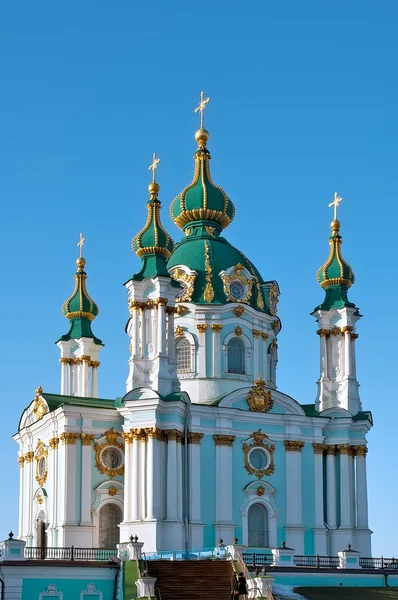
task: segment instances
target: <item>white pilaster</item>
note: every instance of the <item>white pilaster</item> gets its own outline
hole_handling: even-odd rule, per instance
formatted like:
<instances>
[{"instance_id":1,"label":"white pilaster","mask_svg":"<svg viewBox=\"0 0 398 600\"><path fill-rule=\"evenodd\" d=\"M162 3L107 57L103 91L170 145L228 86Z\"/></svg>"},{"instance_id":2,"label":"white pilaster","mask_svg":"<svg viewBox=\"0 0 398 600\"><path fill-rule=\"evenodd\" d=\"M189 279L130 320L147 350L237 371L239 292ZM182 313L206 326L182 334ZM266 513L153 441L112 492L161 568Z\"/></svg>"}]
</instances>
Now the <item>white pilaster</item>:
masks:
<instances>
[{"instance_id":1,"label":"white pilaster","mask_svg":"<svg viewBox=\"0 0 398 600\"><path fill-rule=\"evenodd\" d=\"M222 324L213 323L212 326L213 355L213 361L212 359L213 369L213 377L220 378L222 373L221 348L221 334Z\"/></svg>"},{"instance_id":2,"label":"white pilaster","mask_svg":"<svg viewBox=\"0 0 398 600\"><path fill-rule=\"evenodd\" d=\"M326 445L314 443L313 445L314 453L314 503L315 507L314 514L314 522L315 520L314 531L315 553L317 555L327 555L326 542L326 529L324 523L324 488L323 465L323 453Z\"/></svg>"},{"instance_id":3,"label":"white pilaster","mask_svg":"<svg viewBox=\"0 0 398 600\"><path fill-rule=\"evenodd\" d=\"M254 380L258 379L261 375L262 378L266 374L263 374L261 368L260 345L259 341L260 331L256 330L253 330L253 359L254 363L253 376Z\"/></svg>"},{"instance_id":4,"label":"white pilaster","mask_svg":"<svg viewBox=\"0 0 398 600\"><path fill-rule=\"evenodd\" d=\"M367 450L366 446L361 446L356 448L356 482L357 494L356 498L357 518L357 527L367 529L368 527L368 503L367 484L366 461L366 454Z\"/></svg>"},{"instance_id":5,"label":"white pilaster","mask_svg":"<svg viewBox=\"0 0 398 600\"><path fill-rule=\"evenodd\" d=\"M27 520L25 528L25 533L27 545L31 545L33 537L33 483L33 451L29 451L25 457L25 468L24 468L26 476L26 486L24 486L27 491L28 506L27 515Z\"/></svg>"},{"instance_id":6,"label":"white pilaster","mask_svg":"<svg viewBox=\"0 0 398 600\"><path fill-rule=\"evenodd\" d=\"M50 491L49 517L50 521L49 526L49 545L53 546L57 546L58 506L58 455L59 437L53 437L49 442L48 466L49 476L49 481L51 482Z\"/></svg>"},{"instance_id":7,"label":"white pilaster","mask_svg":"<svg viewBox=\"0 0 398 600\"><path fill-rule=\"evenodd\" d=\"M95 362L91 368L92 376L92 390L91 394L93 398L97 398L98 396L98 369L99 363Z\"/></svg>"},{"instance_id":8,"label":"white pilaster","mask_svg":"<svg viewBox=\"0 0 398 600\"><path fill-rule=\"evenodd\" d=\"M67 365L65 359L61 358L60 360L61 364L61 393L62 395L66 395L68 393L67 388Z\"/></svg>"},{"instance_id":9,"label":"white pilaster","mask_svg":"<svg viewBox=\"0 0 398 600\"><path fill-rule=\"evenodd\" d=\"M304 554L304 529L302 519L302 460L301 452L304 445L302 441L289 441L285 441L286 459L286 524L285 528L286 534L286 542L288 546L294 548L297 554Z\"/></svg>"},{"instance_id":10,"label":"white pilaster","mask_svg":"<svg viewBox=\"0 0 398 600\"><path fill-rule=\"evenodd\" d=\"M25 501L24 492L24 464L25 460L22 454L19 458L20 469L19 488L19 509L18 532L18 538L21 539L24 535L24 527L23 523L24 519L24 499Z\"/></svg>"},{"instance_id":11,"label":"white pilaster","mask_svg":"<svg viewBox=\"0 0 398 600\"><path fill-rule=\"evenodd\" d=\"M175 309L174 307L168 307L167 332L167 339L169 359L170 361L174 362L176 357L175 354L175 336L174 332L175 328L175 319L174 315Z\"/></svg>"},{"instance_id":12,"label":"white pilaster","mask_svg":"<svg viewBox=\"0 0 398 600\"><path fill-rule=\"evenodd\" d=\"M167 515L167 521L176 521L178 518L178 498L177 467L177 436L178 432L175 430L169 430L167 433L168 442L167 443Z\"/></svg>"},{"instance_id":13,"label":"white pilaster","mask_svg":"<svg viewBox=\"0 0 398 600\"><path fill-rule=\"evenodd\" d=\"M76 440L79 434L70 432L65 432L60 434L61 446L61 459L63 463L63 470L64 484L63 489L64 493L63 504L62 525L76 525L76 473L77 469L76 458ZM64 543L67 543L68 540L64 538Z\"/></svg>"},{"instance_id":14,"label":"white pilaster","mask_svg":"<svg viewBox=\"0 0 398 600\"><path fill-rule=\"evenodd\" d=\"M338 446L340 465L340 529L352 528L351 517L351 495L352 493L349 466L349 444L342 444Z\"/></svg>"},{"instance_id":15,"label":"white pilaster","mask_svg":"<svg viewBox=\"0 0 398 600\"><path fill-rule=\"evenodd\" d=\"M206 378L206 332L207 326L204 322L197 324L198 336L198 378Z\"/></svg>"},{"instance_id":16,"label":"white pilaster","mask_svg":"<svg viewBox=\"0 0 398 600\"><path fill-rule=\"evenodd\" d=\"M132 457L133 435L131 431L127 431L123 435L125 443L124 462L124 513L123 518L124 522L129 522L131 518L132 489L133 485L132 478Z\"/></svg>"},{"instance_id":17,"label":"white pilaster","mask_svg":"<svg viewBox=\"0 0 398 600\"><path fill-rule=\"evenodd\" d=\"M139 518L139 479L139 447L141 443L137 435L133 435L133 439L131 453L131 468L129 471L129 481L131 481L130 491L131 497L131 509L129 510L128 519L125 516L125 520L137 521ZM126 484L125 489L126 491Z\"/></svg>"},{"instance_id":18,"label":"white pilaster","mask_svg":"<svg viewBox=\"0 0 398 600\"><path fill-rule=\"evenodd\" d=\"M91 479L92 469L92 445L94 438L94 434L81 434L82 450L82 457L81 470L82 474L81 487L81 520L80 525L88 526L92 526L91 509L91 497L92 483Z\"/></svg>"},{"instance_id":19,"label":"white pilaster","mask_svg":"<svg viewBox=\"0 0 398 600\"><path fill-rule=\"evenodd\" d=\"M177 456L177 517L180 522L183 518L183 483L182 460L182 439L183 435L180 431L177 436L176 452Z\"/></svg>"},{"instance_id":20,"label":"white pilaster","mask_svg":"<svg viewBox=\"0 0 398 600\"><path fill-rule=\"evenodd\" d=\"M330 446L327 446L326 453L326 492L327 500L326 504L327 524L330 529L336 529L337 525L337 516L336 493L337 495L336 486L336 449L334 445Z\"/></svg>"},{"instance_id":21,"label":"white pilaster","mask_svg":"<svg viewBox=\"0 0 398 600\"><path fill-rule=\"evenodd\" d=\"M157 478L157 472L159 467L158 458L158 449L157 432L155 429L148 432L147 445L147 466L146 481L147 485L146 496L147 503L146 516L146 520L153 520L157 518L157 503L158 499Z\"/></svg>"},{"instance_id":22,"label":"white pilaster","mask_svg":"<svg viewBox=\"0 0 398 600\"><path fill-rule=\"evenodd\" d=\"M215 544L221 538L228 543L232 543L234 536L234 532L235 526L233 522L232 487L232 475L233 471L232 462L232 453L235 436L214 434L215 448L216 476L216 510L215 533Z\"/></svg>"}]
</instances>

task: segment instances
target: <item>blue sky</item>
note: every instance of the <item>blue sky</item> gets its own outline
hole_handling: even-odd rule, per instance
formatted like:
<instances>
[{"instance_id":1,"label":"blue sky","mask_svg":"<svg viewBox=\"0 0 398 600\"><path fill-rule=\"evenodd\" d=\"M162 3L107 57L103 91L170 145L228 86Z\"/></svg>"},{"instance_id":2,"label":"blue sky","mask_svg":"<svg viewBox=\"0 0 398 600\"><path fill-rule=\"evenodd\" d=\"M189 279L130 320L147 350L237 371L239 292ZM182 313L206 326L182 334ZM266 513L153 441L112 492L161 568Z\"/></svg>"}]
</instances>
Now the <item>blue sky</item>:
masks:
<instances>
[{"instance_id":1,"label":"blue sky","mask_svg":"<svg viewBox=\"0 0 398 600\"><path fill-rule=\"evenodd\" d=\"M56 3L45 0L35 3L24 1L3 3L0 9L0 175L3 272L0 302L3 341L0 347L2 406L0 425L3 485L0 538L17 527L18 464L11 434L16 431L21 411L31 400L38 384L50 392L59 392L60 370L55 340L69 328L59 308L72 291L79 232L84 231L89 291L102 309L93 330L105 343L99 372L101 397L122 396L127 374L128 340L124 332L127 313L126 293L121 284L139 269L139 259L131 252L130 241L145 222L149 163L155 150L162 160L158 172L164 224L177 241L181 234L168 219L169 202L191 179L197 117L193 111L202 88L212 98L205 119L211 135L212 178L225 189L236 205L236 219L225 233L258 267L265 279L278 279L282 293L279 306L283 327L279 345L278 388L304 403L314 402L319 371L318 338L310 312L324 297L314 275L327 256L331 210L327 206L336 190L344 199L339 212L344 254L358 278L349 295L365 315L358 325L357 360L363 407L373 411L375 426L369 437L368 469L371 525L375 555L398 555L396 507L396 426L397 422L396 349L396 232L398 108L396 67L398 56L397 3L392 1L280 1L154 2L98 1Z\"/></svg>"}]
</instances>

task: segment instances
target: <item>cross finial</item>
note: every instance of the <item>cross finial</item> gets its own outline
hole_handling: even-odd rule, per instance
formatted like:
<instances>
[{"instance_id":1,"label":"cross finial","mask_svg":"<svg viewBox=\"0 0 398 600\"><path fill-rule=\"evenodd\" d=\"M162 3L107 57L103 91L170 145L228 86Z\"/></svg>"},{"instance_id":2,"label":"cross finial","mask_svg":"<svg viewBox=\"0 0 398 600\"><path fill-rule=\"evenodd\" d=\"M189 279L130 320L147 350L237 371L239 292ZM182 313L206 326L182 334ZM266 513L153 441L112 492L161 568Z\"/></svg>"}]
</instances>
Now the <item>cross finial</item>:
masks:
<instances>
[{"instance_id":1,"label":"cross finial","mask_svg":"<svg viewBox=\"0 0 398 600\"><path fill-rule=\"evenodd\" d=\"M204 111L206 107L210 100L210 97L209 97L205 99L204 97L204 93L205 92L201 91L200 96L200 101L199 105L195 108L195 113L200 112L200 128L203 129L204 127Z\"/></svg>"},{"instance_id":2,"label":"cross finial","mask_svg":"<svg viewBox=\"0 0 398 600\"><path fill-rule=\"evenodd\" d=\"M80 233L80 239L77 245L80 249L80 258L82 258L83 247L84 243L86 240L86 238L84 238L82 233Z\"/></svg>"},{"instance_id":3,"label":"cross finial","mask_svg":"<svg viewBox=\"0 0 398 600\"><path fill-rule=\"evenodd\" d=\"M161 158L157 158L156 153L153 153L153 161L151 165L149 166L148 170L151 170L152 172L152 181L155 182L155 174L157 167L160 162Z\"/></svg>"},{"instance_id":4,"label":"cross finial","mask_svg":"<svg viewBox=\"0 0 398 600\"><path fill-rule=\"evenodd\" d=\"M337 208L340 203L343 199L342 197L339 197L337 192L335 192L334 195L334 200L327 206L332 207L333 205L334 209L334 220L337 220Z\"/></svg>"}]
</instances>

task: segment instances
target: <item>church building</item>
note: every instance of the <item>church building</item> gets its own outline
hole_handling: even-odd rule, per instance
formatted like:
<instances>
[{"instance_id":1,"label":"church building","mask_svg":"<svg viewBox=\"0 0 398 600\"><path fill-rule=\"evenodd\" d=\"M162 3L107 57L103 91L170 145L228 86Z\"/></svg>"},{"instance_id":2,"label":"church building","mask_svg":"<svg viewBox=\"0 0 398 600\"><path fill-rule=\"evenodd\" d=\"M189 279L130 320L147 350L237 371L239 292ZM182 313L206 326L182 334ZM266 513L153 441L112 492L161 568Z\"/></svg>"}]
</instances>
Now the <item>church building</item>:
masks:
<instances>
[{"instance_id":1,"label":"church building","mask_svg":"<svg viewBox=\"0 0 398 600\"><path fill-rule=\"evenodd\" d=\"M235 217L235 206L225 191L211 180L209 134L203 125L203 111L208 100L202 96L200 106L201 126L195 135L194 178L171 203L170 215L183 237L176 245L161 223L160 188L154 177L159 160L154 157L145 225L132 241L132 248L142 263L125 284L129 309L126 331L130 341L125 397L102 399L98 378L102 341L92 332L99 305L89 297L82 236L73 293L61 307L70 329L56 341L60 352L60 393L51 393L39 387L21 417L15 440L19 447L20 480L18 537L30 547L114 548L136 534L147 552L214 547L220 538L228 545L236 537L244 546L261 552L285 542L300 555L335 555L349 544L365 556L371 556L371 532L368 526L366 462L367 434L372 425L371 413L362 410L356 375L357 322L362 315L347 295L354 282L354 273L343 257L337 207L341 199L335 194L328 257L317 273L321 302L312 312L319 341L320 363L312 366L318 387L315 402L302 405L280 389L277 374L278 344L281 322L278 312L279 285L275 279L265 279L245 254L230 244L224 234Z\"/></svg>"}]
</instances>

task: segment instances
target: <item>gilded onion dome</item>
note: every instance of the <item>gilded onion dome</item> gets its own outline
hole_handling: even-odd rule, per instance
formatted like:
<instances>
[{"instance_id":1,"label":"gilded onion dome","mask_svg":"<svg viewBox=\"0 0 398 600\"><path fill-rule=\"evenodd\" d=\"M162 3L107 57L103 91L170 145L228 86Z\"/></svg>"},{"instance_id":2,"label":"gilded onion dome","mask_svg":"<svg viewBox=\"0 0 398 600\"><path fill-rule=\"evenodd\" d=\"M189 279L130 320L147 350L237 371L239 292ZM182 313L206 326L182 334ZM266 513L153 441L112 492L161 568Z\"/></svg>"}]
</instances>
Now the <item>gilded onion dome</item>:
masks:
<instances>
[{"instance_id":1,"label":"gilded onion dome","mask_svg":"<svg viewBox=\"0 0 398 600\"><path fill-rule=\"evenodd\" d=\"M132 239L132 248L141 259L143 263L143 268L141 272L142 277L151 277L157 275L161 275L169 277L166 267L166 261L171 255L174 249L174 243L172 238L166 231L162 225L160 215L161 203L158 197L160 186L153 180L149 186L150 199L147 204L148 213L146 222L144 228Z\"/></svg>"},{"instance_id":2,"label":"gilded onion dome","mask_svg":"<svg viewBox=\"0 0 398 600\"><path fill-rule=\"evenodd\" d=\"M91 298L88 293L86 287L86 283L87 275L84 269L86 262L81 255L77 260L77 271L75 275L75 287L73 293L64 303L61 309L63 314L71 323L69 332L60 338L60 340L79 339L83 337L93 338L95 343L102 344L101 340L95 337L91 329L91 322L99 315L99 307Z\"/></svg>"},{"instance_id":3,"label":"gilded onion dome","mask_svg":"<svg viewBox=\"0 0 398 600\"><path fill-rule=\"evenodd\" d=\"M329 239L330 251L328 259L319 269L317 273L317 278L321 286L326 292L325 302L319 307L327 310L331 308L340 308L344 306L356 306L348 301L347 290L355 283L355 277L351 267L343 258L341 252L342 238L339 233L340 227L340 222L335 218L331 224L332 234Z\"/></svg>"},{"instance_id":4,"label":"gilded onion dome","mask_svg":"<svg viewBox=\"0 0 398 600\"><path fill-rule=\"evenodd\" d=\"M223 189L215 184L211 179L209 163L211 156L206 146L210 136L206 129L200 128L194 136L199 146L194 155L195 167L193 181L173 201L170 208L171 218L180 229L184 229L189 224L200 221L207 221L211 225L216 226L218 230L225 229L234 218L235 210L233 203L228 197Z\"/></svg>"}]
</instances>

